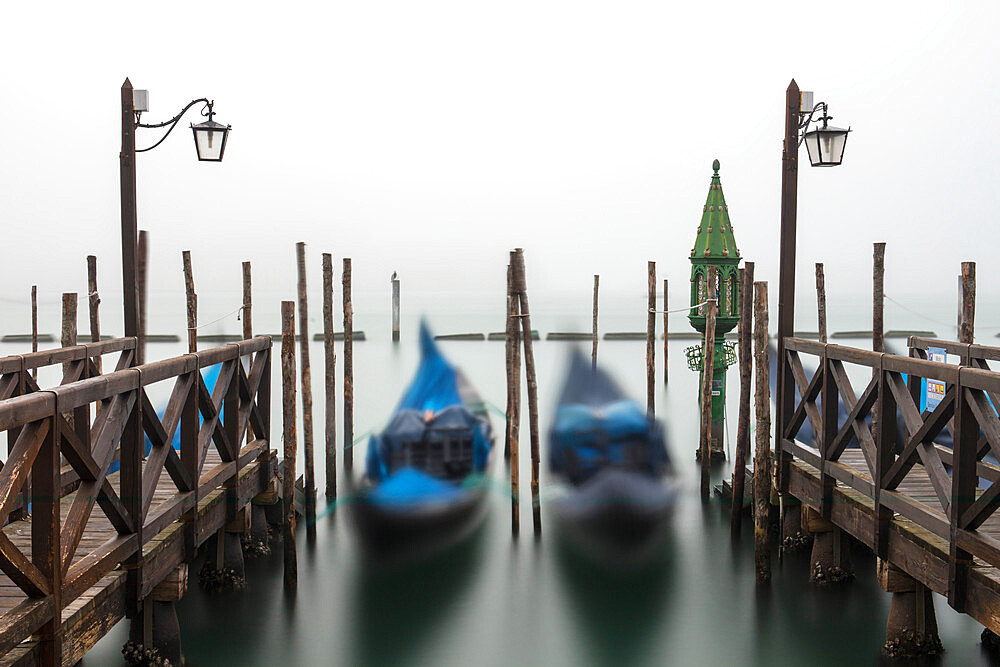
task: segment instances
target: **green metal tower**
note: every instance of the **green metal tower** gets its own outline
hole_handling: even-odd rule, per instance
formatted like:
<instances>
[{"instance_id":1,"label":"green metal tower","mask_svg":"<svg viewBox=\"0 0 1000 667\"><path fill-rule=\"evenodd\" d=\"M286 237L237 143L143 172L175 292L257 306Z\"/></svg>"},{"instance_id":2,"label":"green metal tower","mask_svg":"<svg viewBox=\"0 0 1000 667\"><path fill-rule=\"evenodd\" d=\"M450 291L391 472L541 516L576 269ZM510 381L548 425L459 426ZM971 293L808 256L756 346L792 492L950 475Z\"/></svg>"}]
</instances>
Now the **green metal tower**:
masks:
<instances>
[{"instance_id":1,"label":"green metal tower","mask_svg":"<svg viewBox=\"0 0 1000 667\"><path fill-rule=\"evenodd\" d=\"M711 450L713 459L722 459L726 456L723 448L725 400L725 370L736 362L735 346L724 340L724 335L738 325L739 317L739 285L738 270L740 258L719 176L720 162L716 160L712 163L714 171L696 240L690 256L692 266L689 322L699 332L704 334L706 322L706 308L703 304L707 299L716 298L718 305L716 323L712 386ZM685 350L689 367L702 373L704 353L702 344ZM708 268L711 264L717 268L717 284L712 286L707 285Z\"/></svg>"}]
</instances>

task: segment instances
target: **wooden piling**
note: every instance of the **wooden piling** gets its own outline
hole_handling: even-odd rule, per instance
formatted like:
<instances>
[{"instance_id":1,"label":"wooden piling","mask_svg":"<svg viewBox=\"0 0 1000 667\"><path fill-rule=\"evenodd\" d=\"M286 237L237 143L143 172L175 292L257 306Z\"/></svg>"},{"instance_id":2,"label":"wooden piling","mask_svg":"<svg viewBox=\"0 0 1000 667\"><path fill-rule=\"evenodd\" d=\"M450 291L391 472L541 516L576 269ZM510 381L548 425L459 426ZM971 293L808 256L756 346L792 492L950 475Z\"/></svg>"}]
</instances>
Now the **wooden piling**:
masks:
<instances>
[{"instance_id":1,"label":"wooden piling","mask_svg":"<svg viewBox=\"0 0 1000 667\"><path fill-rule=\"evenodd\" d=\"M976 296L976 262L963 262L961 275L962 281L962 293L961 316L959 331L959 341L964 344L972 344L974 340L974 331Z\"/></svg>"},{"instance_id":2,"label":"wooden piling","mask_svg":"<svg viewBox=\"0 0 1000 667\"><path fill-rule=\"evenodd\" d=\"M669 337L669 330L668 315L669 311L668 302L668 279L663 279L663 362L664 372L664 384L668 383L669 376L668 367Z\"/></svg>"},{"instance_id":3,"label":"wooden piling","mask_svg":"<svg viewBox=\"0 0 1000 667\"><path fill-rule=\"evenodd\" d=\"M815 263L817 300L818 320L818 328L819 342L826 343L828 339L827 326L827 315L824 267L824 263Z\"/></svg>"},{"instance_id":4,"label":"wooden piling","mask_svg":"<svg viewBox=\"0 0 1000 667\"><path fill-rule=\"evenodd\" d=\"M31 290L31 338L32 352L38 352L38 330L37 307L37 285L32 285ZM37 367L32 370L32 378L37 381L37 374L38 370Z\"/></svg>"},{"instance_id":5,"label":"wooden piling","mask_svg":"<svg viewBox=\"0 0 1000 667\"><path fill-rule=\"evenodd\" d=\"M873 352L885 352L884 339L884 268L885 242L874 243L873 262Z\"/></svg>"},{"instance_id":6,"label":"wooden piling","mask_svg":"<svg viewBox=\"0 0 1000 667\"><path fill-rule=\"evenodd\" d=\"M706 321L703 345L701 398L700 445L701 477L700 481L701 497L704 502L710 498L712 391L712 385L714 370L714 353L715 331L718 304L715 296L710 296L706 308ZM717 283L717 268L709 265L707 277L707 284L711 286Z\"/></svg>"},{"instance_id":7,"label":"wooden piling","mask_svg":"<svg viewBox=\"0 0 1000 667\"><path fill-rule=\"evenodd\" d=\"M536 538L541 535L541 525L539 495L539 471L540 447L539 440L536 372L532 344L532 334L526 286L526 276L523 249L517 248L512 255L511 260L514 288L519 300L519 316L521 323L525 369L527 384L529 419L529 429L531 456L531 483L533 527Z\"/></svg>"},{"instance_id":8,"label":"wooden piling","mask_svg":"<svg viewBox=\"0 0 1000 667\"><path fill-rule=\"evenodd\" d=\"M343 258L342 284L343 288L343 315L344 329L343 352L344 371L343 388L344 455L345 472L347 476L349 489L353 482L352 472L353 468L353 310L351 298L351 258Z\"/></svg>"},{"instance_id":9,"label":"wooden piling","mask_svg":"<svg viewBox=\"0 0 1000 667\"><path fill-rule=\"evenodd\" d=\"M754 536L755 576L757 583L767 583L771 576L771 557L768 537L771 487L770 433L771 429L769 383L768 318L767 282L756 282L754 298L754 346L755 368L755 444L754 467Z\"/></svg>"},{"instance_id":10,"label":"wooden piling","mask_svg":"<svg viewBox=\"0 0 1000 667\"><path fill-rule=\"evenodd\" d=\"M78 303L78 297L77 293L62 293L62 319L61 342L62 347L69 347L77 345L78 329L77 321L78 315L77 305ZM63 363L63 372L65 376L71 366L69 363Z\"/></svg>"},{"instance_id":11,"label":"wooden piling","mask_svg":"<svg viewBox=\"0 0 1000 667\"><path fill-rule=\"evenodd\" d=\"M739 269L739 297L738 352L740 383L740 397L736 444L735 465L732 484L731 536L734 540L740 537L745 490L746 460L749 448L752 362L751 339L754 262L746 262L744 268Z\"/></svg>"},{"instance_id":12,"label":"wooden piling","mask_svg":"<svg viewBox=\"0 0 1000 667\"><path fill-rule=\"evenodd\" d=\"M599 295L599 274L594 274L593 295L592 324L592 368L596 370L598 347L598 317Z\"/></svg>"},{"instance_id":13,"label":"wooden piling","mask_svg":"<svg viewBox=\"0 0 1000 667\"><path fill-rule=\"evenodd\" d=\"M507 354L506 358L507 396L505 447L509 454L511 497L511 521L512 533L515 538L519 535L519 426L520 408L520 379L518 321L519 301L513 287L513 274L512 265L508 264L507 269L507 319L506 338Z\"/></svg>"},{"instance_id":14,"label":"wooden piling","mask_svg":"<svg viewBox=\"0 0 1000 667\"><path fill-rule=\"evenodd\" d=\"M289 590L294 590L297 585L297 564L295 534L296 521L294 489L296 473L297 440L296 417L295 318L294 311L295 305L294 301L283 301L281 305L282 331L281 361L282 367L282 416L284 449L283 453L284 461L282 475L283 531L284 553L284 587Z\"/></svg>"},{"instance_id":15,"label":"wooden piling","mask_svg":"<svg viewBox=\"0 0 1000 667\"><path fill-rule=\"evenodd\" d=\"M139 320L137 352L137 362L141 364L146 362L146 335L148 291L147 269L148 263L148 231L139 229L137 245L137 285Z\"/></svg>"},{"instance_id":16,"label":"wooden piling","mask_svg":"<svg viewBox=\"0 0 1000 667\"><path fill-rule=\"evenodd\" d=\"M392 293L392 338L393 342L398 342L400 338L400 282L395 271L391 279Z\"/></svg>"},{"instance_id":17,"label":"wooden piling","mask_svg":"<svg viewBox=\"0 0 1000 667\"><path fill-rule=\"evenodd\" d=\"M336 433L335 379L336 359L334 344L334 328L333 321L334 311L332 254L323 252L322 257L323 285L324 356L325 422L325 462L326 484L325 495L329 501L337 498Z\"/></svg>"},{"instance_id":18,"label":"wooden piling","mask_svg":"<svg viewBox=\"0 0 1000 667\"><path fill-rule=\"evenodd\" d=\"M243 339L249 339L253 337L252 314L252 292L251 263L245 260L242 264L242 277L243 297L241 318L243 331Z\"/></svg>"},{"instance_id":19,"label":"wooden piling","mask_svg":"<svg viewBox=\"0 0 1000 667\"><path fill-rule=\"evenodd\" d=\"M88 296L91 342L100 342L100 329L99 310L100 298L98 293L97 280L97 258L93 255L87 256L88 280ZM102 373L102 360L101 356L95 356L94 363L98 374Z\"/></svg>"},{"instance_id":20,"label":"wooden piling","mask_svg":"<svg viewBox=\"0 0 1000 667\"><path fill-rule=\"evenodd\" d=\"M305 512L308 539L312 540L316 537L315 516L316 492L314 462L311 378L311 371L309 351L310 339L308 329L308 305L305 254L305 242L297 242L296 247L298 282L298 304L299 308L298 319L303 421L303 440L305 464L304 490Z\"/></svg>"},{"instance_id":21,"label":"wooden piling","mask_svg":"<svg viewBox=\"0 0 1000 667\"><path fill-rule=\"evenodd\" d=\"M182 252L183 274L184 272L187 313L187 334L189 353L193 353L197 351L197 298L194 285L190 251L184 250Z\"/></svg>"},{"instance_id":22,"label":"wooden piling","mask_svg":"<svg viewBox=\"0 0 1000 667\"><path fill-rule=\"evenodd\" d=\"M654 261L647 261L647 314L646 349L647 413L651 418L655 413L655 335L656 313L656 266Z\"/></svg>"}]
</instances>

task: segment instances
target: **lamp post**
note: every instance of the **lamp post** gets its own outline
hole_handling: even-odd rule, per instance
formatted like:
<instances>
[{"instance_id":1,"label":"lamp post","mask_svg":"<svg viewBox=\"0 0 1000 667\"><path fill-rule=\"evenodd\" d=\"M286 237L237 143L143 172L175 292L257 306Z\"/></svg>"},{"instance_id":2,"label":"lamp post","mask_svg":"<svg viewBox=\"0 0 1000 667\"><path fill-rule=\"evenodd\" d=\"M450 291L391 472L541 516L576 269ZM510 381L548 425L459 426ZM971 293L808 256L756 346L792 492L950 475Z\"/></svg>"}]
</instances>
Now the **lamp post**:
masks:
<instances>
[{"instance_id":1,"label":"lamp post","mask_svg":"<svg viewBox=\"0 0 1000 667\"><path fill-rule=\"evenodd\" d=\"M122 139L120 157L121 220L123 283L124 333L125 337L140 336L137 280L136 153L149 151L160 145L178 124L182 116L196 104L203 103L202 115L209 117L206 122L191 126L199 161L221 162L231 127L214 122L213 101L204 98L196 99L189 103L174 117L162 123L148 124L140 122L141 114L148 110L148 91L135 91L128 78L121 87ZM136 129L141 128L168 128L161 138L151 146L141 149L136 148Z\"/></svg>"},{"instance_id":2,"label":"lamp post","mask_svg":"<svg viewBox=\"0 0 1000 667\"><path fill-rule=\"evenodd\" d=\"M780 453L777 482L779 492L786 493L788 486L790 455L783 451L782 443L785 420L794 410L794 392L785 390L794 382L790 366L785 363L785 338L794 335L795 252L796 240L798 157L798 146L804 139L812 166L836 166L840 164L850 127L846 130L829 126L828 106L824 101L812 106L812 92L802 92L793 78L786 91L785 137L783 142L779 263L778 322L777 336L778 372L775 401L776 407L776 448ZM818 111L824 115L815 119L823 122L822 128L808 129ZM803 100L810 110L802 115Z\"/></svg>"}]
</instances>

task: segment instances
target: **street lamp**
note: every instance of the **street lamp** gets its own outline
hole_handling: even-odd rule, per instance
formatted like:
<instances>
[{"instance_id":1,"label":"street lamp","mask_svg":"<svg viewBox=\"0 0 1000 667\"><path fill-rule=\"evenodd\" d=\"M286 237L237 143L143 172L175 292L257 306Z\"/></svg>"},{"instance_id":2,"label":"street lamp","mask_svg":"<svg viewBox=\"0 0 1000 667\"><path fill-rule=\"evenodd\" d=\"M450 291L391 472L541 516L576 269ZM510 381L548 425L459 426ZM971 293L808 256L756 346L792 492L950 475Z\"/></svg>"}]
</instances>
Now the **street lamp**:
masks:
<instances>
[{"instance_id":1,"label":"street lamp","mask_svg":"<svg viewBox=\"0 0 1000 667\"><path fill-rule=\"evenodd\" d=\"M785 338L793 336L794 330L795 253L797 202L798 146L805 142L811 165L827 167L840 165L850 127L846 130L829 126L828 105L824 102L812 105L812 92L801 92L793 78L786 91L785 135L782 156L782 184L780 233L777 344L776 429L776 449L779 453L777 472L778 491L783 494L787 492L791 457L782 447L786 418L794 412L794 392L785 390L794 383L790 365L785 362ZM814 120L822 121L822 126L810 131L809 127L820 110L823 114ZM803 100L809 112L802 114Z\"/></svg>"},{"instance_id":2,"label":"street lamp","mask_svg":"<svg viewBox=\"0 0 1000 667\"><path fill-rule=\"evenodd\" d=\"M199 161L221 162L231 126L214 122L214 101L204 98L193 100L171 119L160 123L150 124L140 122L141 114L148 110L148 90L134 90L128 78L121 87L122 137L120 162L124 327L126 337L139 336L138 288L136 279L137 267L136 157L137 153L152 150L161 144L177 125L186 112L197 104L203 104L201 115L209 117L206 122L191 125ZM136 149L135 138L137 128L157 129L166 127L166 131L154 144L146 148ZM141 354L141 341L137 348L137 354Z\"/></svg>"}]
</instances>

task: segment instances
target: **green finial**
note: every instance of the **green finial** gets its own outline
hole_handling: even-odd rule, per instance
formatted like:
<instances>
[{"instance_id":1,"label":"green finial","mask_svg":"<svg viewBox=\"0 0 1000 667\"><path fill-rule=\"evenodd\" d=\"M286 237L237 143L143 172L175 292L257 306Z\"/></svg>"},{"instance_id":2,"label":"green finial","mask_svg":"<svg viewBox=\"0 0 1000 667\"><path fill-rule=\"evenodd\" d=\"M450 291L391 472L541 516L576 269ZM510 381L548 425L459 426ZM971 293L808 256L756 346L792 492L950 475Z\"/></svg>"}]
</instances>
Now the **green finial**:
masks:
<instances>
[{"instance_id":1,"label":"green finial","mask_svg":"<svg viewBox=\"0 0 1000 667\"><path fill-rule=\"evenodd\" d=\"M713 162L713 169L716 175L717 175L720 168L720 161L716 158Z\"/></svg>"}]
</instances>

